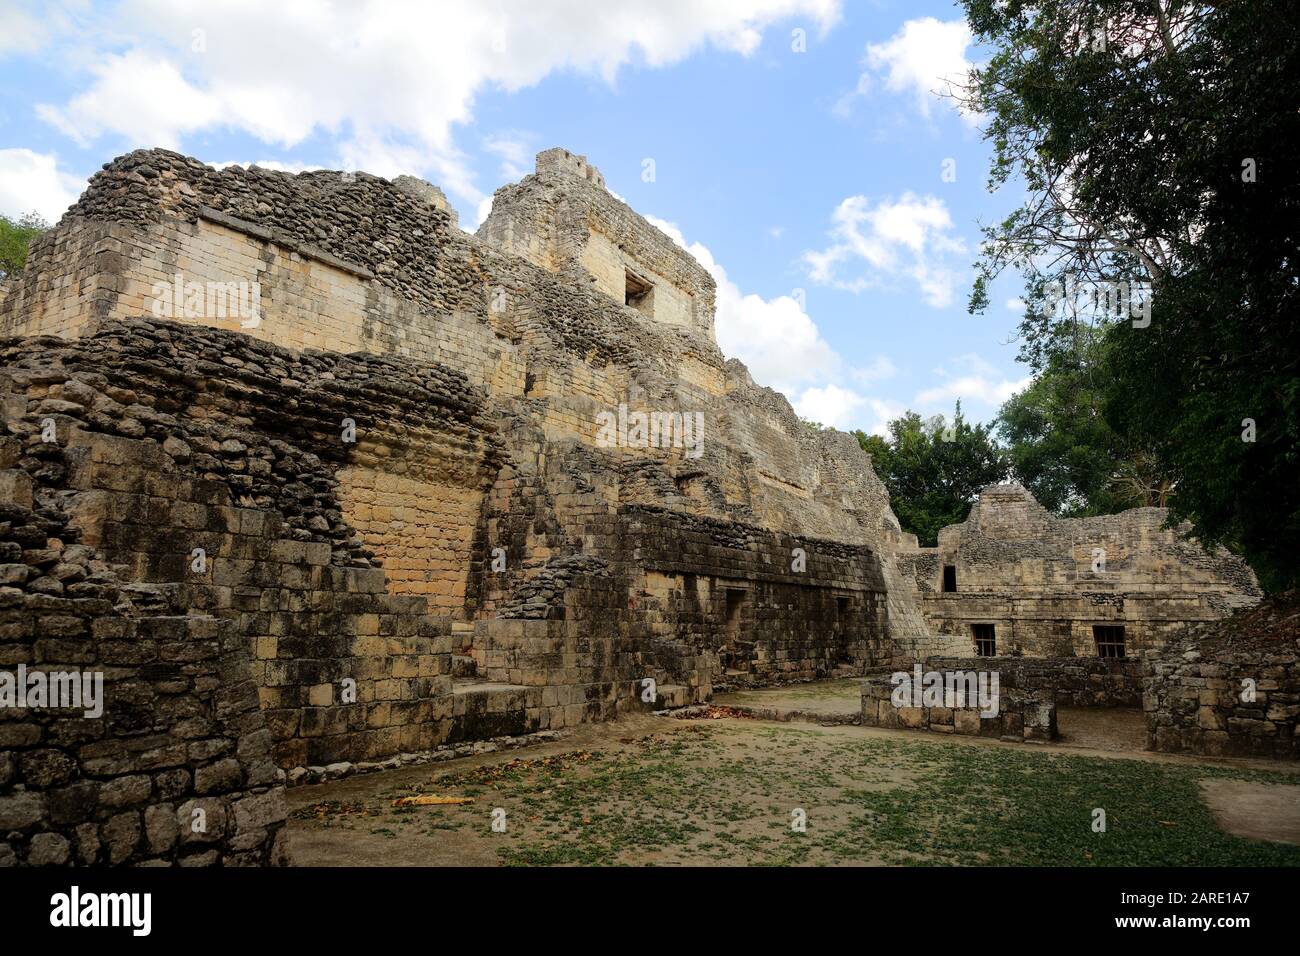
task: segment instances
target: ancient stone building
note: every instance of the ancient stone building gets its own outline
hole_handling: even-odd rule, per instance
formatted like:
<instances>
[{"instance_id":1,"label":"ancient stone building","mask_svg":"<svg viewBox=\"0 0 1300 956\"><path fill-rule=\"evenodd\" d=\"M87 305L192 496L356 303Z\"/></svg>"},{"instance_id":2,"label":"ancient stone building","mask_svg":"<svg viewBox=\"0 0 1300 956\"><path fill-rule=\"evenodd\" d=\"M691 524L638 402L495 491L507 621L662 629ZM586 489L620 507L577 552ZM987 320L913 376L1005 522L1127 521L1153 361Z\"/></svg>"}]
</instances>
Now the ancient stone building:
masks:
<instances>
[{"instance_id":1,"label":"ancient stone building","mask_svg":"<svg viewBox=\"0 0 1300 956\"><path fill-rule=\"evenodd\" d=\"M937 547L900 549L899 557L931 632L956 638L958 654L1019 655L1034 657L1138 657L1143 650L1162 648L1191 625L1220 618L1258 602L1262 594L1248 565L1225 551L1207 552L1179 530L1165 528L1165 511L1147 507L1095 518L1060 519L1047 512L1022 485L1012 483L984 488L965 522L940 530Z\"/></svg>"},{"instance_id":2,"label":"ancient stone building","mask_svg":"<svg viewBox=\"0 0 1300 956\"><path fill-rule=\"evenodd\" d=\"M462 232L439 189L414 178L212 167L168 151L149 149L109 162L59 224L35 241L23 275L0 290L0 670L103 674L105 715L87 720L50 707L0 707L0 834L0 862L267 862L282 858L283 786L312 765L379 761L462 741L551 730L636 709L706 701L717 686L859 674L936 654L971 654L971 621L1000 627L998 648L1091 654L1090 622L1123 620L1131 647L1163 639L1175 623L1219 616L1254 592L1248 571L1174 540L1145 512L1080 524L1052 521L1030 502L993 493L930 554L901 532L870 461L850 435L803 426L786 400L720 354L714 336L714 281L692 257L611 194L588 161L561 149L539 154L536 173L500 190L477 236ZM1086 555L1105 546L1109 579L1088 577ZM944 593L941 566L957 566L957 594ZM193 830L196 808L211 826Z\"/></svg>"}]
</instances>

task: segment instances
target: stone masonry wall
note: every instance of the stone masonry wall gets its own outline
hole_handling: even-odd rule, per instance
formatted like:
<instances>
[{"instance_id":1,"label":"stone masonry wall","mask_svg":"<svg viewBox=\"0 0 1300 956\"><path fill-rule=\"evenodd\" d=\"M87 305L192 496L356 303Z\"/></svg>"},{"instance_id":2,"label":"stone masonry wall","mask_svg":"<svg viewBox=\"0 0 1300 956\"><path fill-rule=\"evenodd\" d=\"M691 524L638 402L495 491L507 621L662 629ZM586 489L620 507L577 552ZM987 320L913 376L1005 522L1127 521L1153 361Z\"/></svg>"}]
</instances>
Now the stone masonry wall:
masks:
<instances>
[{"instance_id":1,"label":"stone masonry wall","mask_svg":"<svg viewBox=\"0 0 1300 956\"><path fill-rule=\"evenodd\" d=\"M1016 688L1000 688L998 714L984 717L979 708L935 705L897 707L892 698L894 687L887 675L868 679L862 684L862 725L894 729L920 729L939 733L991 737L1009 741L1049 741L1057 738L1056 704L1051 691Z\"/></svg>"},{"instance_id":2,"label":"stone masonry wall","mask_svg":"<svg viewBox=\"0 0 1300 956\"><path fill-rule=\"evenodd\" d=\"M1146 689L1144 700L1148 733L1148 749L1225 756L1249 756L1294 759L1300 757L1300 604L1292 591L1226 621L1203 625L1179 642L1145 659Z\"/></svg>"},{"instance_id":3,"label":"stone masonry wall","mask_svg":"<svg viewBox=\"0 0 1300 956\"><path fill-rule=\"evenodd\" d=\"M386 462L385 474L432 478L439 468L443 483L485 488L499 452L475 417L471 392L448 391L458 380L432 368L399 370L372 359L290 353L232 333L187 329L168 323L111 324L76 342L45 339L13 340L1 346L10 424L30 433L48 418L57 428L56 440L40 446L53 459L39 475L63 501L81 537L128 571L131 579L179 586L189 607L233 620L246 642L281 766L363 759L436 746L451 734L450 621L429 617L426 596L387 593L384 572L362 537L342 518L336 474L350 464ZM348 410L356 417L357 441L344 442L337 426ZM354 681L355 701L344 695L344 680ZM193 564L195 548L205 551L201 568Z\"/></svg>"},{"instance_id":4,"label":"stone masonry wall","mask_svg":"<svg viewBox=\"0 0 1300 956\"><path fill-rule=\"evenodd\" d=\"M974 650L973 625L994 626L997 653L1044 657L1095 657L1094 625L1123 626L1127 656L1173 641L1194 623L1219 619L1258 602L1261 593L1252 572L1241 560L1222 550L1208 552L1176 530L1164 528L1165 511L1151 507L1087 519L1057 519L1046 512L1021 485L1011 484L985 487L966 522L941 530L937 549L901 549L898 557L931 631L965 641L968 652ZM944 567L955 568L956 592L943 591Z\"/></svg>"},{"instance_id":5,"label":"stone masonry wall","mask_svg":"<svg viewBox=\"0 0 1300 956\"><path fill-rule=\"evenodd\" d=\"M232 621L194 610L176 587L125 583L100 551L80 543L59 494L49 493L47 472L59 464L37 431L20 428L0 438L0 680L17 679L22 669L44 674L52 685L70 675L102 680L101 715L51 699L44 706L19 706L11 697L0 712L0 865L260 865L286 862L284 780L272 761L272 736L258 702L248 645Z\"/></svg>"},{"instance_id":6,"label":"stone masonry wall","mask_svg":"<svg viewBox=\"0 0 1300 956\"><path fill-rule=\"evenodd\" d=\"M924 669L938 671L979 670L998 672L1000 687L1050 691L1057 706L1137 708L1143 706L1143 662L1138 659L993 657L952 657L932 656L925 660Z\"/></svg>"}]
</instances>

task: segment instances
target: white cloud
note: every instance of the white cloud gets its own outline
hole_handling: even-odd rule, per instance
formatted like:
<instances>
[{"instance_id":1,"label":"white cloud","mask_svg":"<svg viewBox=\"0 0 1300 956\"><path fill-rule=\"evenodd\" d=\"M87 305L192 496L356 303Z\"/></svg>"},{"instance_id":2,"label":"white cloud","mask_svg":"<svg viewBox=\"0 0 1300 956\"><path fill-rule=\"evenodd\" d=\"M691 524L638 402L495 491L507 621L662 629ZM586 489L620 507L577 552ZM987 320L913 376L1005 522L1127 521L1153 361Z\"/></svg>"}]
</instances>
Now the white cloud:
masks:
<instances>
[{"instance_id":1,"label":"white cloud","mask_svg":"<svg viewBox=\"0 0 1300 956\"><path fill-rule=\"evenodd\" d=\"M704 244L687 242L677 225L649 215L647 219L695 257L713 277L717 285L716 335L723 354L744 361L755 381L786 394L798 415L836 428L852 429L869 422L868 432L887 434L887 422L903 412L902 406L873 397L836 382L842 375L844 362L821 335L814 321L803 309L800 295L780 296L770 299L742 292ZM866 366L848 369L848 378L865 387L896 374L897 369L885 355L874 357Z\"/></svg>"},{"instance_id":2,"label":"white cloud","mask_svg":"<svg viewBox=\"0 0 1300 956\"><path fill-rule=\"evenodd\" d=\"M842 201L832 215L831 245L824 249L804 252L803 260L813 281L857 292L904 276L914 281L927 305L943 308L951 304L956 284L963 278L953 258L965 254L965 244L954 233L953 221L943 200L930 196L921 197L907 191L897 200L887 199L873 205L867 197L858 194ZM842 267L847 263L864 268L865 272L848 279L842 275Z\"/></svg>"},{"instance_id":3,"label":"white cloud","mask_svg":"<svg viewBox=\"0 0 1300 956\"><path fill-rule=\"evenodd\" d=\"M60 170L54 154L41 154L25 148L0 149L0 213L13 218L35 211L49 223L54 224L78 197L85 185L85 180Z\"/></svg>"},{"instance_id":4,"label":"white cloud","mask_svg":"<svg viewBox=\"0 0 1300 956\"><path fill-rule=\"evenodd\" d=\"M956 400L979 403L996 409L1014 394L1022 390L1030 384L1032 377L1025 377L1017 380L1009 379L999 373L995 366L977 354L970 353L950 359L949 366L936 368L933 373L942 380L937 384L918 393L914 404L923 411L939 410L948 411Z\"/></svg>"},{"instance_id":5,"label":"white cloud","mask_svg":"<svg viewBox=\"0 0 1300 956\"><path fill-rule=\"evenodd\" d=\"M299 162L285 162L277 160L259 160L254 162L244 161L228 161L209 164L218 169L223 169L233 166L239 166L246 169L252 166L274 171L290 173L295 175L305 171L322 169L326 167Z\"/></svg>"},{"instance_id":6,"label":"white cloud","mask_svg":"<svg viewBox=\"0 0 1300 956\"><path fill-rule=\"evenodd\" d=\"M853 379L860 384L868 384L894 377L898 370L886 356L877 356L870 364L864 367L854 367L850 373Z\"/></svg>"},{"instance_id":7,"label":"white cloud","mask_svg":"<svg viewBox=\"0 0 1300 956\"><path fill-rule=\"evenodd\" d=\"M936 98L950 94L955 84L964 84L973 65L966 57L966 51L973 41L973 36L965 20L941 21L932 16L906 21L901 30L885 43L868 44L863 61L872 72L859 78L858 95L862 95L874 86L873 77L878 78L886 90L898 94L912 94L922 115L929 117ZM962 111L963 118L974 126L978 124L979 116Z\"/></svg>"},{"instance_id":8,"label":"white cloud","mask_svg":"<svg viewBox=\"0 0 1300 956\"><path fill-rule=\"evenodd\" d=\"M793 404L797 413L802 417L826 425L839 428L847 427L848 423L856 419L858 409L867 404L867 399L860 394L833 384L829 384L823 387L809 387L798 396Z\"/></svg>"},{"instance_id":9,"label":"white cloud","mask_svg":"<svg viewBox=\"0 0 1300 956\"><path fill-rule=\"evenodd\" d=\"M800 417L839 429L848 430L861 427L863 431L885 437L889 435L888 422L904 413L904 406L890 401L871 397L833 384L820 387L810 387L802 391L791 403Z\"/></svg>"},{"instance_id":10,"label":"white cloud","mask_svg":"<svg viewBox=\"0 0 1300 956\"><path fill-rule=\"evenodd\" d=\"M713 256L708 248L699 243L687 243L680 230L673 224L648 215L648 220L693 255L713 277L717 285L717 302L715 328L719 346L726 355L737 358L746 364L756 381L790 394L799 384L823 380L838 373L841 363L839 357L825 340L794 294L765 299L755 294L743 293Z\"/></svg>"},{"instance_id":11,"label":"white cloud","mask_svg":"<svg viewBox=\"0 0 1300 956\"><path fill-rule=\"evenodd\" d=\"M369 0L347 3L301 2L269 4L248 0L127 0L110 11L88 14L77 32L66 28L55 40L70 75L82 70L90 81L66 102L40 105L40 115L82 145L110 133L125 138L130 146L178 146L188 135L219 128L250 134L262 142L292 148L319 131L338 139L341 165L388 177L403 172L426 176L475 208L484 198L452 140L454 127L472 120L475 97L486 87L514 91L537 83L554 70L594 73L611 83L623 65L634 62L657 68L677 61L707 45L749 56L757 50L765 27L797 15L824 32L838 19L840 0L732 0L703 4L690 0L639 0L594 6L574 0L526 5L506 0Z\"/></svg>"},{"instance_id":12,"label":"white cloud","mask_svg":"<svg viewBox=\"0 0 1300 956\"><path fill-rule=\"evenodd\" d=\"M42 103L36 106L37 114L83 147L110 130L122 135L134 145L178 148L181 136L215 124L222 118L223 109L216 97L188 83L174 64L154 54L133 49L122 55L109 54L88 67L95 79L88 91L75 96L64 108ZM289 146L289 137L282 137L281 142Z\"/></svg>"},{"instance_id":13,"label":"white cloud","mask_svg":"<svg viewBox=\"0 0 1300 956\"><path fill-rule=\"evenodd\" d=\"M874 87L874 83L870 73L861 73L854 90L841 96L831 108L832 114L841 119L846 119L851 116L857 101L870 95Z\"/></svg>"},{"instance_id":14,"label":"white cloud","mask_svg":"<svg viewBox=\"0 0 1300 956\"><path fill-rule=\"evenodd\" d=\"M508 181L517 181L531 171L534 150L528 145L529 137L518 133L499 133L484 140L483 145L485 150L500 157L501 161L499 172L501 177Z\"/></svg>"}]
</instances>

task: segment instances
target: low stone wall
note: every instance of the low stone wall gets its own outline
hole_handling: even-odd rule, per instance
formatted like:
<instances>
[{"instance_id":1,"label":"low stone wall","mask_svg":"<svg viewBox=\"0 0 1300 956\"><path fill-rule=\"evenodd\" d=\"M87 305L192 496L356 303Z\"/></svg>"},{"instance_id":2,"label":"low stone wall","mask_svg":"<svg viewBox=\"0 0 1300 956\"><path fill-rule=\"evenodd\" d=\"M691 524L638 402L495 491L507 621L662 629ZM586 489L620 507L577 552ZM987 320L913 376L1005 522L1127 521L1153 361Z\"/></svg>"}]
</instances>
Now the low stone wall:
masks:
<instances>
[{"instance_id":1,"label":"low stone wall","mask_svg":"<svg viewBox=\"0 0 1300 956\"><path fill-rule=\"evenodd\" d=\"M1048 741L1057 737L1056 704L1051 691L1039 689L1029 690L1013 687L999 687L997 715L983 717L979 707L956 707L929 705L916 707L896 706L893 697L895 686L890 675L869 678L862 686L862 725L867 726L920 729L941 733L988 737L1011 741Z\"/></svg>"},{"instance_id":2,"label":"low stone wall","mask_svg":"<svg viewBox=\"0 0 1300 956\"><path fill-rule=\"evenodd\" d=\"M191 610L177 586L124 583L98 550L77 543L66 515L49 501L33 501L33 482L21 464L33 463L15 437L0 436L0 674L0 865L257 865L286 862L284 781L272 758L273 738L259 704L247 643L232 621ZM78 693L54 696L55 686Z\"/></svg>"},{"instance_id":3,"label":"low stone wall","mask_svg":"<svg viewBox=\"0 0 1300 956\"><path fill-rule=\"evenodd\" d=\"M1064 658L998 657L931 657L926 660L926 670L997 670L1002 689L1046 690L1051 692L1057 705L1069 707L1141 707L1143 698L1143 663L1135 659Z\"/></svg>"},{"instance_id":4,"label":"low stone wall","mask_svg":"<svg viewBox=\"0 0 1300 956\"><path fill-rule=\"evenodd\" d=\"M1150 655L1145 662L1147 691L1144 700L1148 732L1148 749L1167 752L1186 752L1218 756L1247 756L1300 760L1300 637L1296 636L1300 610L1294 594L1268 602L1249 612L1205 628L1161 654Z\"/></svg>"}]
</instances>

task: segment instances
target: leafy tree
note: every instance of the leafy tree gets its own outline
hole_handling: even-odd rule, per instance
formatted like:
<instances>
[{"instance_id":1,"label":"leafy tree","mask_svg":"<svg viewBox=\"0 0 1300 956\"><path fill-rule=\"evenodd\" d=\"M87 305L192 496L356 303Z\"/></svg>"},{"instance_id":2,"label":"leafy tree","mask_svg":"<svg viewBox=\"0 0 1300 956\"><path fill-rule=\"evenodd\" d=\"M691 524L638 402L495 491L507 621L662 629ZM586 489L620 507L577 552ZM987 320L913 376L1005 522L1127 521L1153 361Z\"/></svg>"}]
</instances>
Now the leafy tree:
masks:
<instances>
[{"instance_id":1,"label":"leafy tree","mask_svg":"<svg viewBox=\"0 0 1300 956\"><path fill-rule=\"evenodd\" d=\"M1077 517L1112 513L1136 506L1167 506L1174 483L1164 476L1150 448L1134 448L1110 426L1103 413L1109 380L1109 367L1100 358L1101 335L1093 335L1093 341L1079 351L1055 350L1027 388L1011 397L1000 409L996 427L1007 451L1013 473L1046 508L1058 514Z\"/></svg>"},{"instance_id":2,"label":"leafy tree","mask_svg":"<svg viewBox=\"0 0 1300 956\"><path fill-rule=\"evenodd\" d=\"M1041 375L1057 368L1084 343L1099 342L1100 403L1105 421L1125 445L1133 486L1165 491L1173 520L1187 518L1204 543L1224 543L1250 560L1267 589L1300 584L1300 336L1295 334L1300 284L1300 7L1291 0L1210 3L1178 0L962 0L974 33L994 54L959 94L967 107L985 114L995 156L989 185L997 187L1015 175L1025 184L1027 199L1003 221L989 228L970 307L986 306L988 281L1008 267L1024 275L1028 307L1022 326L1022 355Z\"/></svg>"},{"instance_id":3,"label":"leafy tree","mask_svg":"<svg viewBox=\"0 0 1300 956\"><path fill-rule=\"evenodd\" d=\"M951 423L941 416L925 419L911 410L889 424L890 439L855 432L860 445L873 456L874 469L890 493L892 506L904 530L917 534L922 546L935 546L939 529L965 520L981 487L1004 480L1008 472L1005 455L992 439L989 426L968 424L958 402Z\"/></svg>"},{"instance_id":4,"label":"leafy tree","mask_svg":"<svg viewBox=\"0 0 1300 956\"><path fill-rule=\"evenodd\" d=\"M35 212L23 215L15 221L0 214L0 281L21 271L25 262L31 240L49 226Z\"/></svg>"}]
</instances>

